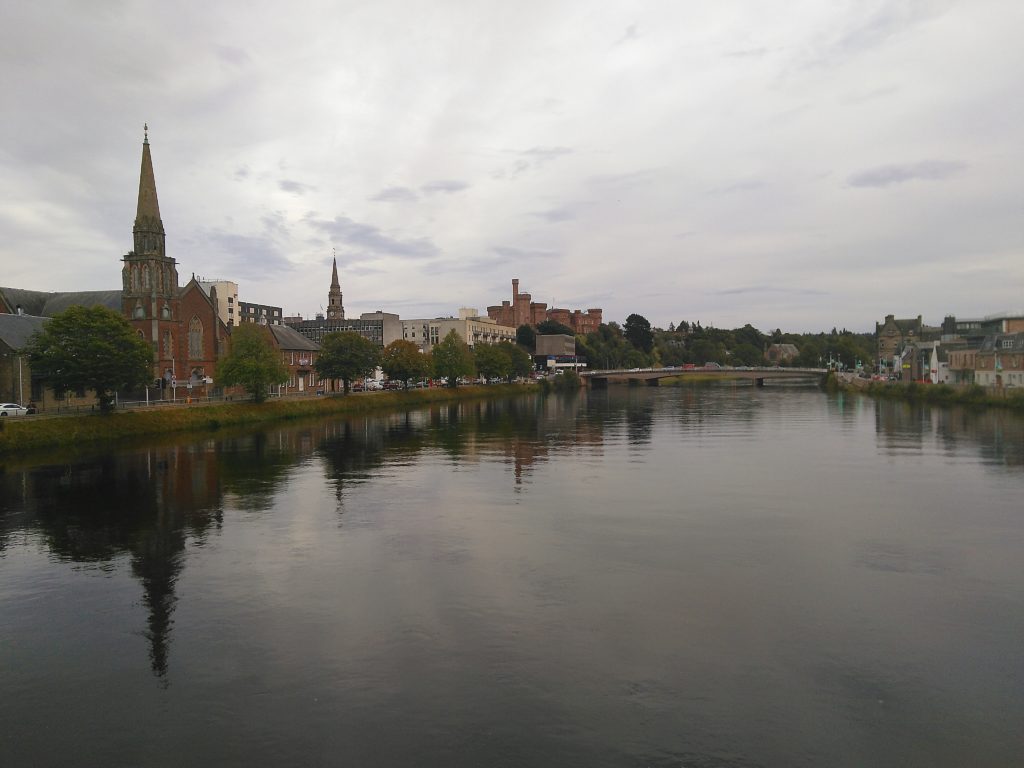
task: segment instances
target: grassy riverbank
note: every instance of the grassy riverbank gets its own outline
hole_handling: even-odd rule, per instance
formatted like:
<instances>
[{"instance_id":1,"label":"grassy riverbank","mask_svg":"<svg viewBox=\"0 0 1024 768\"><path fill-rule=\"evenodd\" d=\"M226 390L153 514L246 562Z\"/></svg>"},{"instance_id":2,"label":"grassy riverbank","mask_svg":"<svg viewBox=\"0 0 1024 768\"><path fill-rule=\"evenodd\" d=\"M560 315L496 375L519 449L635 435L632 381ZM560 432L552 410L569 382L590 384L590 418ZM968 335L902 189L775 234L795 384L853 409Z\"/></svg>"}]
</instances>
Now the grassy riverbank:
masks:
<instances>
[{"instance_id":1,"label":"grassy riverbank","mask_svg":"<svg viewBox=\"0 0 1024 768\"><path fill-rule=\"evenodd\" d=\"M928 384L892 382L868 382L860 386L854 386L847 384L837 384L838 388L847 391L852 391L880 398L924 403L936 405L957 405L1007 408L1015 410L1024 410L1024 390L1008 390L998 394L978 385L952 386L941 384ZM834 377L829 376L829 384L835 382Z\"/></svg>"},{"instance_id":2,"label":"grassy riverbank","mask_svg":"<svg viewBox=\"0 0 1024 768\"><path fill-rule=\"evenodd\" d=\"M247 402L124 411L105 415L95 414L39 419L28 417L0 421L0 454L43 448L97 444L135 437L218 430L223 427L258 424L299 419L414 408L426 404L515 395L529 391L522 385L495 385L372 393L287 400L271 400L259 405Z\"/></svg>"}]
</instances>

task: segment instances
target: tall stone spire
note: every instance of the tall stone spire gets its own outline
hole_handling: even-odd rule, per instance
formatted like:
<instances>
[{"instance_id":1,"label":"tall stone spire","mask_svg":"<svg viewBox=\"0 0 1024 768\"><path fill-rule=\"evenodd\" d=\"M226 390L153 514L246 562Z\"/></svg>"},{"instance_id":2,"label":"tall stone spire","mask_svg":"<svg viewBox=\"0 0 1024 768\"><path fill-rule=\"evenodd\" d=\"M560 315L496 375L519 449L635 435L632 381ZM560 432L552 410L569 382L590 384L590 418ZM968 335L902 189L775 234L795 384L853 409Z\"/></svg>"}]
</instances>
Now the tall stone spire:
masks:
<instances>
[{"instance_id":1,"label":"tall stone spire","mask_svg":"<svg viewBox=\"0 0 1024 768\"><path fill-rule=\"evenodd\" d=\"M133 229L134 241L134 252L138 254L155 253L160 256L165 256L165 233L160 214L151 154L148 139L148 123L144 128L144 138L138 197L137 213Z\"/></svg>"},{"instance_id":2,"label":"tall stone spire","mask_svg":"<svg viewBox=\"0 0 1024 768\"><path fill-rule=\"evenodd\" d=\"M342 300L342 293L338 276L336 256L333 261L332 276L332 280L328 296L327 319L330 320L335 319L340 320L345 318Z\"/></svg>"}]
</instances>

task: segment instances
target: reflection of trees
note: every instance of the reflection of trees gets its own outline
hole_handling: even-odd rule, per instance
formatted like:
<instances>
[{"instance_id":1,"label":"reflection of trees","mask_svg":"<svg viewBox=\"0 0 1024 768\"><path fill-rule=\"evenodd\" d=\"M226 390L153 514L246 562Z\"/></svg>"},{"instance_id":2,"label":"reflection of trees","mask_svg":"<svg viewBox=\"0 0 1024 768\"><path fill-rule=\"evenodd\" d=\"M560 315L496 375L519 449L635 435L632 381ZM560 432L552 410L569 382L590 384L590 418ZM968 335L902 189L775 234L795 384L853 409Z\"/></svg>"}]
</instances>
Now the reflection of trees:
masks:
<instances>
[{"instance_id":1,"label":"reflection of trees","mask_svg":"<svg viewBox=\"0 0 1024 768\"><path fill-rule=\"evenodd\" d=\"M17 499L17 514L0 516L0 536L7 538L14 530L38 532L50 550L62 560L77 563L103 563L128 554L132 572L143 584L143 603L148 611L146 636L149 642L152 672L163 680L167 671L172 615L176 601L175 586L184 564L183 554L187 537L203 538L210 525L220 525L220 494L216 453L182 447L104 457L72 464L39 466L1 476L4 499Z\"/></svg>"}]
</instances>

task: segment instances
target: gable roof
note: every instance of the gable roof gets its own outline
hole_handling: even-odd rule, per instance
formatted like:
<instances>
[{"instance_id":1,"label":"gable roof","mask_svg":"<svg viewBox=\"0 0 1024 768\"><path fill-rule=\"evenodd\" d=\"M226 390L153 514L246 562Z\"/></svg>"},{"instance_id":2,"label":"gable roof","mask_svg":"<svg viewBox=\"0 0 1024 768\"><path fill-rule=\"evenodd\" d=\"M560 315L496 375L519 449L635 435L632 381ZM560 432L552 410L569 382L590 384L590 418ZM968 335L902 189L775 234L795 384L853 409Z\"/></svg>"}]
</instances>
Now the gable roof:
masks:
<instances>
[{"instance_id":1,"label":"gable roof","mask_svg":"<svg viewBox=\"0 0 1024 768\"><path fill-rule=\"evenodd\" d=\"M280 325L271 325L266 326L274 338L275 343L279 349L286 350L317 351L321 348L319 345L288 326Z\"/></svg>"},{"instance_id":2,"label":"gable roof","mask_svg":"<svg viewBox=\"0 0 1024 768\"><path fill-rule=\"evenodd\" d=\"M34 333L42 328L50 318L27 315L19 315L2 313L0 317L0 342L8 348L14 351L22 350Z\"/></svg>"},{"instance_id":3,"label":"gable roof","mask_svg":"<svg viewBox=\"0 0 1024 768\"><path fill-rule=\"evenodd\" d=\"M12 314L16 312L17 307L21 307L23 314L39 317L50 317L73 306L90 307L100 305L118 312L121 311L122 290L59 292L47 292L24 289L0 287L0 303Z\"/></svg>"}]
</instances>

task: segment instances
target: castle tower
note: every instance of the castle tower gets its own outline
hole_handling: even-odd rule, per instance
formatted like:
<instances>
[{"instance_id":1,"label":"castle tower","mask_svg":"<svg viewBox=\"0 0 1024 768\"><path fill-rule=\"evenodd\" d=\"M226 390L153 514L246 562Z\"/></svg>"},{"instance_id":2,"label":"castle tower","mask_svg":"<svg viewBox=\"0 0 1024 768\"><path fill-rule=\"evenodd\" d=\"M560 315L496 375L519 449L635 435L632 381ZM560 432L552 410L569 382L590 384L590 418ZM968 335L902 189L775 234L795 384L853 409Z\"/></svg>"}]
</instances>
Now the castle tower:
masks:
<instances>
[{"instance_id":1,"label":"castle tower","mask_svg":"<svg viewBox=\"0 0 1024 768\"><path fill-rule=\"evenodd\" d=\"M333 262L332 279L328 297L328 304L326 316L327 320L340 320L345 319L344 309L342 301L342 292L340 286L338 275L336 257Z\"/></svg>"}]
</instances>

